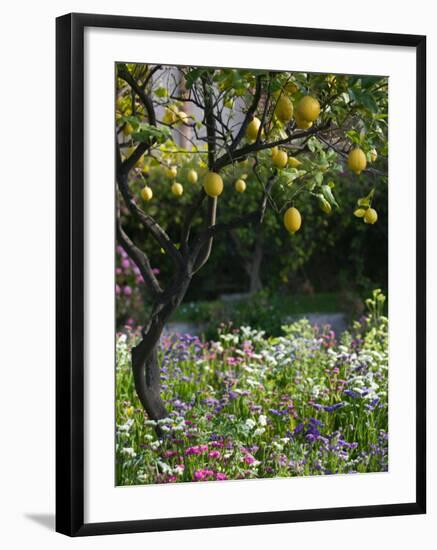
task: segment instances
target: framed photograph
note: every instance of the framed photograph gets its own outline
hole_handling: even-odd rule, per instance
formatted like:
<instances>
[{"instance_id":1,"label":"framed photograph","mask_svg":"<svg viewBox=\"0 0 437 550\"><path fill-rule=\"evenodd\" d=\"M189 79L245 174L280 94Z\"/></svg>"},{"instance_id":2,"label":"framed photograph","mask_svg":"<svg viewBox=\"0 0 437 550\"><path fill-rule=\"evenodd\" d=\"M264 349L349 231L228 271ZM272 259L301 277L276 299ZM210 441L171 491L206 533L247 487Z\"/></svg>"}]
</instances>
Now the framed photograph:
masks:
<instances>
[{"instance_id":1,"label":"framed photograph","mask_svg":"<svg viewBox=\"0 0 437 550\"><path fill-rule=\"evenodd\" d=\"M57 19L57 520L57 531L72 536L169 530L425 513L425 36L420 36L70 13Z\"/></svg>"}]
</instances>

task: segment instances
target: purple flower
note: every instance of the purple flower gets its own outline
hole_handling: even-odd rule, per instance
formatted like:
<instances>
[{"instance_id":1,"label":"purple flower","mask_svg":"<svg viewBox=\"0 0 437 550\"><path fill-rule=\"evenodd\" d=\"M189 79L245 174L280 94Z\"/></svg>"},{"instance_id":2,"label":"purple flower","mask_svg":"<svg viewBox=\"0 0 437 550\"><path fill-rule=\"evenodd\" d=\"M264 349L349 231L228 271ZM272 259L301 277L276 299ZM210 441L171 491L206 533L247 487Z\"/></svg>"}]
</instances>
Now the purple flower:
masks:
<instances>
[{"instance_id":1,"label":"purple flower","mask_svg":"<svg viewBox=\"0 0 437 550\"><path fill-rule=\"evenodd\" d=\"M329 406L324 406L323 408L325 412L332 412L344 406L346 404L342 402L340 402Z\"/></svg>"}]
</instances>

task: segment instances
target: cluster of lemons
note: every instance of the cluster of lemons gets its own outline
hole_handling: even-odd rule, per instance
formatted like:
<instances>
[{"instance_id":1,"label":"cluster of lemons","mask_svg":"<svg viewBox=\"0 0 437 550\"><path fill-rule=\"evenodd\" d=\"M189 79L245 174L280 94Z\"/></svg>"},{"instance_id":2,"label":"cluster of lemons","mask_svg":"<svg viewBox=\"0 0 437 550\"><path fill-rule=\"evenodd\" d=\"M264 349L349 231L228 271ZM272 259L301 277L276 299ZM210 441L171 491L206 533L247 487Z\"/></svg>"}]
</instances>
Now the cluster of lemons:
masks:
<instances>
[{"instance_id":1,"label":"cluster of lemons","mask_svg":"<svg viewBox=\"0 0 437 550\"><path fill-rule=\"evenodd\" d=\"M365 153L358 146L350 151L347 162L349 167L356 175L360 175L367 165L367 159ZM367 208L359 208L354 211L355 216L363 219L364 223L375 225L378 219L377 211L373 208L369 207ZM377 158L377 153L375 149L372 149L369 154L371 162L374 162Z\"/></svg>"},{"instance_id":2,"label":"cluster of lemons","mask_svg":"<svg viewBox=\"0 0 437 550\"><path fill-rule=\"evenodd\" d=\"M184 190L183 185L177 181L174 181L171 186L171 190L174 195L179 197L183 195ZM140 194L144 201L150 201L153 197L153 190L147 185L141 189ZM195 169L190 169L187 174L187 181L192 184L196 184L198 180L198 175ZM171 166L166 169L166 175L172 180L176 180L178 172L176 166Z\"/></svg>"},{"instance_id":3,"label":"cluster of lemons","mask_svg":"<svg viewBox=\"0 0 437 550\"><path fill-rule=\"evenodd\" d=\"M298 129L309 129L319 116L321 109L320 103L315 97L308 95L303 96L294 108L293 103L286 94L281 92L277 97L275 108L275 116L283 124L289 123L294 118ZM208 171L203 179L203 187L205 192L209 197L216 198L222 194L224 186L223 179L218 172ZM290 156L284 151L275 146L271 150L272 163L277 168L282 169L288 166L292 168L297 168L302 164L297 158ZM348 166L357 176L367 167L367 159L365 153L357 146L349 152L347 162ZM298 208L290 207L284 213L283 222L286 229L291 233L295 233L301 228L302 218ZM262 131L260 118L253 117L246 129L245 137L250 142L255 142ZM187 114L174 108L167 108L163 120L168 124L186 121ZM184 193L183 185L176 181L177 169L174 165L167 169L167 176L174 180L170 191L176 196L180 197ZM359 209L354 212L355 216L362 217L365 223L373 224L378 220L377 212L371 208ZM235 180L234 187L239 194L246 191L246 174ZM146 185L141 191L141 197L146 201L152 200L153 194L152 189ZM196 184L198 180L198 173L191 168L187 174L188 183ZM294 83L289 83L286 88L287 92L291 94L298 90ZM371 161L376 160L376 151L372 150L370 154Z\"/></svg>"}]
</instances>

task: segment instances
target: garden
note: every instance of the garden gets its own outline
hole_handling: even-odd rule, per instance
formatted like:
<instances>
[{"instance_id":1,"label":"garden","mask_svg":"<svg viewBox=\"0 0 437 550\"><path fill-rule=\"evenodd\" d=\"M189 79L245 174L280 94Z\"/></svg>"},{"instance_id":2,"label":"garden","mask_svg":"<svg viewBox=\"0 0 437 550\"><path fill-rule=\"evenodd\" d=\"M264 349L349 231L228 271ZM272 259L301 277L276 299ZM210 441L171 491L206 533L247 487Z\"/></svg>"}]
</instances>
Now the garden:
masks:
<instances>
[{"instance_id":1,"label":"garden","mask_svg":"<svg viewBox=\"0 0 437 550\"><path fill-rule=\"evenodd\" d=\"M116 485L130 485L383 472L389 467L388 400L388 141L388 83L385 77L118 63L115 100L117 237L115 256L116 333L115 344Z\"/></svg>"}]
</instances>

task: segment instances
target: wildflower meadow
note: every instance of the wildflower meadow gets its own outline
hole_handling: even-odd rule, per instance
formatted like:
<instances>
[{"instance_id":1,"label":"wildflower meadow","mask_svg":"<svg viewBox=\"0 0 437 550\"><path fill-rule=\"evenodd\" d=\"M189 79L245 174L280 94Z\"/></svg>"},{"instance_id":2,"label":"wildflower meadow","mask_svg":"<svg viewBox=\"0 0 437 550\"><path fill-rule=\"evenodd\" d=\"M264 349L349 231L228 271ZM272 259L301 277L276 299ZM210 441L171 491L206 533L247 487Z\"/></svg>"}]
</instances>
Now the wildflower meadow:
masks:
<instances>
[{"instance_id":1,"label":"wildflower meadow","mask_svg":"<svg viewBox=\"0 0 437 550\"><path fill-rule=\"evenodd\" d=\"M329 327L314 327L305 319L284 327L280 337L266 337L265 333L244 326L239 328L223 327L216 341L204 341L187 333L163 337L159 349L159 360L161 364L163 397L170 408L168 417L156 422L148 418L135 395L130 364L130 349L138 339L137 331L128 328L117 335L116 404L116 480L118 485L224 480L358 473L388 471L388 381L387 318L382 315L383 295L377 291L367 302L368 312L348 330L337 336Z\"/></svg>"}]
</instances>

